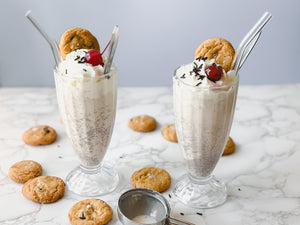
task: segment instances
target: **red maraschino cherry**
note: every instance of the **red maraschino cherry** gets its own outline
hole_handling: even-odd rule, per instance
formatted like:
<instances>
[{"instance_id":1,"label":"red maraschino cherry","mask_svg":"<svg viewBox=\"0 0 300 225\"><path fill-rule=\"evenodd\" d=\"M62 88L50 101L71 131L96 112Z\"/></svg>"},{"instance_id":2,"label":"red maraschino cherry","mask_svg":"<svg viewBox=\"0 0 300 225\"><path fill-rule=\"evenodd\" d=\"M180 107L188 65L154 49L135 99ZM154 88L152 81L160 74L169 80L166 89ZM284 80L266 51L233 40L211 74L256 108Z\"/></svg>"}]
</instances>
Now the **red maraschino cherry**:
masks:
<instances>
[{"instance_id":1,"label":"red maraschino cherry","mask_svg":"<svg viewBox=\"0 0 300 225\"><path fill-rule=\"evenodd\" d=\"M223 71L221 66L216 66L216 64L212 64L214 65L209 66L205 69L205 73L207 74L208 79L214 82L220 80L222 75Z\"/></svg>"},{"instance_id":2,"label":"red maraschino cherry","mask_svg":"<svg viewBox=\"0 0 300 225\"><path fill-rule=\"evenodd\" d=\"M101 53L97 50L93 49L94 50L89 50L86 54L85 56L86 62L92 65L93 66L102 65L103 63L103 61Z\"/></svg>"}]
</instances>

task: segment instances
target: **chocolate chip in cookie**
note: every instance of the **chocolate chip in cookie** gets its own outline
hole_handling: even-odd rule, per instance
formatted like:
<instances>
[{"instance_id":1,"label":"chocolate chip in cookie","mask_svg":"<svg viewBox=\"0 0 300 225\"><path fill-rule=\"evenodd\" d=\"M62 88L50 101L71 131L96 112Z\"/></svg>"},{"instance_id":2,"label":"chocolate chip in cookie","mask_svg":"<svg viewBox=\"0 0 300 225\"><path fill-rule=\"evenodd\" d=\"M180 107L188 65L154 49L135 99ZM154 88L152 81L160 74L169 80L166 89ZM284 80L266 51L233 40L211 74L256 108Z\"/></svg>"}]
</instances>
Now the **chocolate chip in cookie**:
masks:
<instances>
[{"instance_id":1,"label":"chocolate chip in cookie","mask_svg":"<svg viewBox=\"0 0 300 225\"><path fill-rule=\"evenodd\" d=\"M226 72L229 71L234 57L235 51L231 43L224 39L220 38L212 38L205 41L199 45L195 52L194 57L196 59L200 57L204 58L205 56L209 59L214 59L217 64L222 66L222 67Z\"/></svg>"},{"instance_id":2,"label":"chocolate chip in cookie","mask_svg":"<svg viewBox=\"0 0 300 225\"><path fill-rule=\"evenodd\" d=\"M22 160L12 165L9 169L8 174L11 179L15 181L20 183L24 183L33 178L36 177L40 176L42 173L42 166L38 163L32 160Z\"/></svg>"},{"instance_id":3,"label":"chocolate chip in cookie","mask_svg":"<svg viewBox=\"0 0 300 225\"><path fill-rule=\"evenodd\" d=\"M32 127L23 133L23 134L22 138L25 143L32 145L47 145L53 143L56 139L57 135L55 130L49 126L45 125L41 125L33 127Z\"/></svg>"},{"instance_id":4,"label":"chocolate chip in cookie","mask_svg":"<svg viewBox=\"0 0 300 225\"><path fill-rule=\"evenodd\" d=\"M77 50L78 49L95 49L99 51L100 51L100 47L96 37L91 34L88 30L80 28L73 28L69 29L62 35L59 46L63 59L65 59L66 55L73 51Z\"/></svg>"}]
</instances>

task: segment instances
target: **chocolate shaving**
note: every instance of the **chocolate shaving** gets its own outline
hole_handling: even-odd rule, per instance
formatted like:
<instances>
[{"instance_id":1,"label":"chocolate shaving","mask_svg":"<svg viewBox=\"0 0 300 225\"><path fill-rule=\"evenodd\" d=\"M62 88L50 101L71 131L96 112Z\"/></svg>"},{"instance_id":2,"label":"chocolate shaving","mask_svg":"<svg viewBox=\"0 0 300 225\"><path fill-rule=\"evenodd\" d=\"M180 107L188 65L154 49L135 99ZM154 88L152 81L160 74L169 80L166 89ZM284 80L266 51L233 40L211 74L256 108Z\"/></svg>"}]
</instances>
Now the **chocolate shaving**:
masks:
<instances>
[{"instance_id":1,"label":"chocolate shaving","mask_svg":"<svg viewBox=\"0 0 300 225\"><path fill-rule=\"evenodd\" d=\"M82 210L82 214L79 218L83 220L87 219L86 218L84 212Z\"/></svg>"}]
</instances>

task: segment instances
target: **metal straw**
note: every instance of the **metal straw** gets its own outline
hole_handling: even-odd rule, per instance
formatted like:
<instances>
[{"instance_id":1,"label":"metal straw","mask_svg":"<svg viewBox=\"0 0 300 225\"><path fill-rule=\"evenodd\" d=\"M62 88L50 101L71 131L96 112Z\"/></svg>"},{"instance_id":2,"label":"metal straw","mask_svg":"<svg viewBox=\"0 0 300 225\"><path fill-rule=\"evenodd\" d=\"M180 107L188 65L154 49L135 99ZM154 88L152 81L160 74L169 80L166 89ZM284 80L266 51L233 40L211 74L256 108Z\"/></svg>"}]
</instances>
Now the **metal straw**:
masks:
<instances>
[{"instance_id":1,"label":"metal straw","mask_svg":"<svg viewBox=\"0 0 300 225\"><path fill-rule=\"evenodd\" d=\"M40 33L46 40L48 43L51 49L52 53L53 54L56 66L58 66L58 65L60 61L59 58L60 60L59 54L60 56L60 51L58 45L55 40L50 37L41 27L37 22L31 15L31 10L28 10L26 14L25 15L26 18L30 20L30 21ZM55 50L56 48L56 52Z\"/></svg>"},{"instance_id":2,"label":"metal straw","mask_svg":"<svg viewBox=\"0 0 300 225\"><path fill-rule=\"evenodd\" d=\"M104 70L104 74L105 74L109 73L111 68L114 56L118 42L119 34L119 27L117 26L115 26L113 31L112 33L111 42L109 50L109 54L107 60Z\"/></svg>"},{"instance_id":3,"label":"metal straw","mask_svg":"<svg viewBox=\"0 0 300 225\"><path fill-rule=\"evenodd\" d=\"M261 34L263 28L266 24L271 18L272 17L271 13L267 12L266 11L263 15L251 29L245 36L240 43L238 48L234 56L233 61L231 65L231 70L233 69L237 73L242 66L258 40Z\"/></svg>"}]
</instances>

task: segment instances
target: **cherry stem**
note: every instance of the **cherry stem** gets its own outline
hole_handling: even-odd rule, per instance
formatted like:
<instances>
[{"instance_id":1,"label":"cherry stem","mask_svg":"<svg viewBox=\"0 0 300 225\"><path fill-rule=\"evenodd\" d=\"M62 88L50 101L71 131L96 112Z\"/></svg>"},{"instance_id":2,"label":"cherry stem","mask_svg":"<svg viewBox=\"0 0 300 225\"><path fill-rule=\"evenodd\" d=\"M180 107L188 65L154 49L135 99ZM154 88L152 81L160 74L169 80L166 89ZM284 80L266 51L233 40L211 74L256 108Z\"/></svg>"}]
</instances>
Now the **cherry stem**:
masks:
<instances>
[{"instance_id":1,"label":"cherry stem","mask_svg":"<svg viewBox=\"0 0 300 225\"><path fill-rule=\"evenodd\" d=\"M111 40L110 40L103 51L101 52L103 53L99 53L102 55L106 50L110 44L111 42Z\"/></svg>"}]
</instances>

